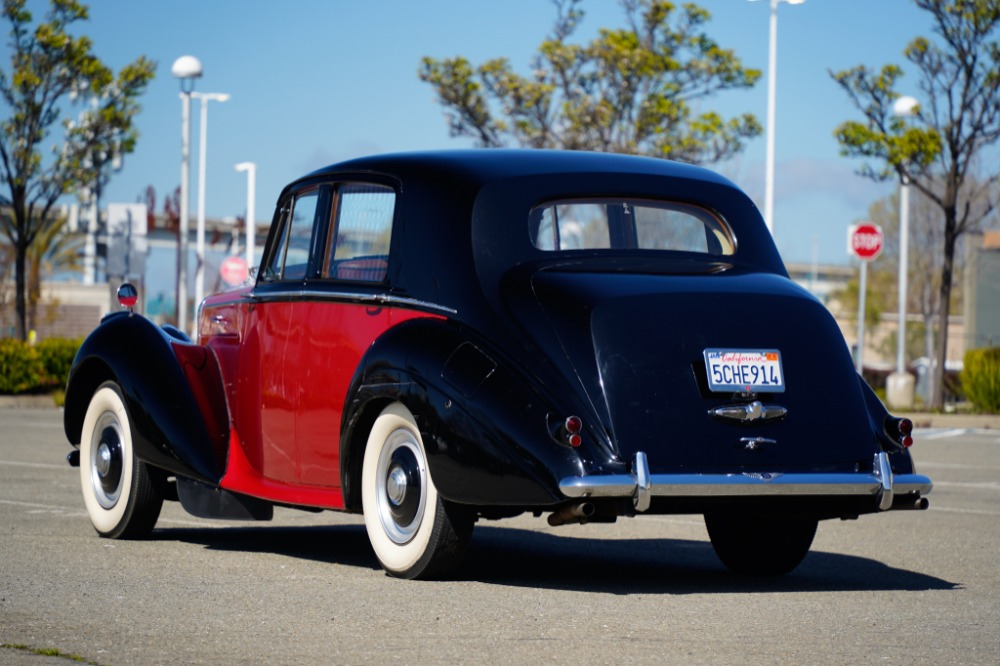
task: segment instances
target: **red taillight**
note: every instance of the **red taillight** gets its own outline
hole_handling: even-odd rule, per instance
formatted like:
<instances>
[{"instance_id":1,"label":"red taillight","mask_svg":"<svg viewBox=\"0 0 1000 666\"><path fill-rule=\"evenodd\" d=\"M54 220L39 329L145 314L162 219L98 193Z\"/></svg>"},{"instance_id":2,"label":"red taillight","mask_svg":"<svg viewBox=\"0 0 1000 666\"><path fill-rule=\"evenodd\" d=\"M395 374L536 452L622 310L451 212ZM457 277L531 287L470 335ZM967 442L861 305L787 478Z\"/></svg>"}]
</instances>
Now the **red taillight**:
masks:
<instances>
[{"instance_id":1,"label":"red taillight","mask_svg":"<svg viewBox=\"0 0 1000 666\"><path fill-rule=\"evenodd\" d=\"M577 448L582 444L582 438L581 433L583 425L581 417L575 416L569 416L564 420L562 428L565 442L572 447Z\"/></svg>"},{"instance_id":2,"label":"red taillight","mask_svg":"<svg viewBox=\"0 0 1000 666\"><path fill-rule=\"evenodd\" d=\"M898 429L901 436L905 437L909 437L912 433L913 428L913 424L911 420L906 418L900 418L898 425Z\"/></svg>"},{"instance_id":3,"label":"red taillight","mask_svg":"<svg viewBox=\"0 0 1000 666\"><path fill-rule=\"evenodd\" d=\"M911 447L913 443L912 437L907 435L901 437L901 444L905 447Z\"/></svg>"}]
</instances>

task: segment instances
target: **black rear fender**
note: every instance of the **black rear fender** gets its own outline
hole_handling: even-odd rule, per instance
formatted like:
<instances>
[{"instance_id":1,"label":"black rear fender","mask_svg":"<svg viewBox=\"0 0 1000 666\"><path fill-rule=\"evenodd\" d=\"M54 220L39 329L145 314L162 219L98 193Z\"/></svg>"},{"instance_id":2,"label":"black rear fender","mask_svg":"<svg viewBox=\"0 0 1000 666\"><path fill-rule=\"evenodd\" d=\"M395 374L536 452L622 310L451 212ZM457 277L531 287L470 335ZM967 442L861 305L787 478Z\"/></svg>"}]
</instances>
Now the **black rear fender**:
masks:
<instances>
[{"instance_id":1,"label":"black rear fender","mask_svg":"<svg viewBox=\"0 0 1000 666\"><path fill-rule=\"evenodd\" d=\"M221 478L228 449L229 419L219 364L211 350L167 333L142 316L119 313L105 318L80 347L71 370L66 392L64 427L69 442L80 445L84 417L93 394L104 381L113 381L120 385L132 423L136 455L146 463L169 472L212 484Z\"/></svg>"},{"instance_id":2,"label":"black rear fender","mask_svg":"<svg viewBox=\"0 0 1000 666\"><path fill-rule=\"evenodd\" d=\"M470 505L503 505L529 508L555 505L564 499L558 489L558 479L582 474L588 450L571 448L550 437L549 423L554 412L553 401L547 398L521 374L510 367L478 336L448 321L418 318L392 328L375 342L359 365L348 394L341 435L342 482L348 509L360 509L360 476L363 453L372 424L385 405L398 400L408 407L420 428L432 477L441 496L449 500Z\"/></svg>"}]
</instances>

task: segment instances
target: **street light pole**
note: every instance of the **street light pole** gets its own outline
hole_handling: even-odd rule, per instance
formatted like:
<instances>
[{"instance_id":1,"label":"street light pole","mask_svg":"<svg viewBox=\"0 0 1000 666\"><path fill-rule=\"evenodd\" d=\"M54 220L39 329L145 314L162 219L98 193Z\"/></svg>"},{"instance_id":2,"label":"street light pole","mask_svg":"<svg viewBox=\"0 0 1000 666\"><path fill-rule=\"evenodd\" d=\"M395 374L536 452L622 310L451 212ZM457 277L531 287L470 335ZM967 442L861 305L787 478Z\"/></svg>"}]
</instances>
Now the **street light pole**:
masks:
<instances>
[{"instance_id":1,"label":"street light pole","mask_svg":"<svg viewBox=\"0 0 1000 666\"><path fill-rule=\"evenodd\" d=\"M235 165L235 169L239 172L247 172L247 200L246 219L245 223L246 229L246 259L248 272L253 270L254 265L255 243L256 228L255 219L255 180L256 164L252 162L243 162Z\"/></svg>"},{"instance_id":2,"label":"street light pole","mask_svg":"<svg viewBox=\"0 0 1000 666\"><path fill-rule=\"evenodd\" d=\"M914 401L914 379L907 371L905 361L906 335L906 319L908 299L908 252L909 230L909 179L902 175L900 183L899 204L900 208L898 290L898 324L896 370L887 380L887 400L892 408L912 409ZM915 98L907 96L901 96L893 103L893 112L900 117L914 116L920 106Z\"/></svg>"},{"instance_id":3,"label":"street light pole","mask_svg":"<svg viewBox=\"0 0 1000 666\"><path fill-rule=\"evenodd\" d=\"M190 129L190 101L195 79L202 75L202 67L200 61L193 56L182 56L173 63L172 74L180 80L181 89L180 96L182 104L182 137L180 197L180 219L178 263L177 308L177 325L179 330L187 331L187 256L188 252L189 204Z\"/></svg>"},{"instance_id":4,"label":"street light pole","mask_svg":"<svg viewBox=\"0 0 1000 666\"><path fill-rule=\"evenodd\" d=\"M766 225L773 237L774 231L774 182L775 160L775 124L777 48L777 13L779 2L783 1L789 4L802 4L806 0L770 0L769 56L768 65L768 90L766 136L765 208L764 215Z\"/></svg>"},{"instance_id":5,"label":"street light pole","mask_svg":"<svg viewBox=\"0 0 1000 666\"><path fill-rule=\"evenodd\" d=\"M199 154L198 199L196 245L195 304L195 313L204 297L205 231L206 165L208 123L208 101L226 102L231 96L224 93L194 93L190 96L200 100L200 135Z\"/></svg>"}]
</instances>

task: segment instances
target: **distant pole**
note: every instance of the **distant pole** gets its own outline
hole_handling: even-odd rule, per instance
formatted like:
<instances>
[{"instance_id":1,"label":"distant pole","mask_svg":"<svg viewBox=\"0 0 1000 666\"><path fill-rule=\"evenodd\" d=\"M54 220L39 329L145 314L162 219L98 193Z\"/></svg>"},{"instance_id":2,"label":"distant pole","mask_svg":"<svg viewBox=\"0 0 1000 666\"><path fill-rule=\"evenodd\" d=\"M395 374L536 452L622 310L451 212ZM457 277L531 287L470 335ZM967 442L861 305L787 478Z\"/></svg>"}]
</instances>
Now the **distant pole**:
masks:
<instances>
[{"instance_id":1,"label":"distant pole","mask_svg":"<svg viewBox=\"0 0 1000 666\"><path fill-rule=\"evenodd\" d=\"M177 299L177 326L182 331L187 331L187 272L189 220L188 202L189 198L190 142L190 91L186 92L182 91L180 95L182 102L182 149L180 195L179 252Z\"/></svg>"},{"instance_id":2,"label":"distant pole","mask_svg":"<svg viewBox=\"0 0 1000 666\"><path fill-rule=\"evenodd\" d=\"M180 80L182 108L182 138L180 197L180 223L178 257L177 326L181 331L187 331L187 267L189 216L190 129L190 101L195 79L202 76L202 66L199 60L193 56L181 56L172 65L172 75Z\"/></svg>"},{"instance_id":3,"label":"distant pole","mask_svg":"<svg viewBox=\"0 0 1000 666\"><path fill-rule=\"evenodd\" d=\"M777 12L779 0L771 0L769 41L768 81L766 140L765 222L769 232L774 236L774 223L773 219L774 197L775 146L776 84L777 48Z\"/></svg>"},{"instance_id":4,"label":"distant pole","mask_svg":"<svg viewBox=\"0 0 1000 666\"><path fill-rule=\"evenodd\" d=\"M905 358L906 336L906 321L908 294L908 259L909 183L905 176L900 183L900 225L898 287L898 331L896 369L897 373L902 373L906 372Z\"/></svg>"},{"instance_id":5,"label":"distant pole","mask_svg":"<svg viewBox=\"0 0 1000 666\"><path fill-rule=\"evenodd\" d=\"M200 100L200 127L198 193L197 228L196 235L196 256L197 260L195 284L195 312L204 298L205 230L206 225L205 210L206 188L206 174L208 119L208 101L226 102L231 96L223 93L192 93L191 96Z\"/></svg>"},{"instance_id":6,"label":"distant pole","mask_svg":"<svg viewBox=\"0 0 1000 666\"><path fill-rule=\"evenodd\" d=\"M777 55L777 19L778 5L782 0L770 0L769 47L768 72L768 88L766 138L765 208L764 215L766 225L773 237L774 233L774 187L775 153L776 79ZM790 4L802 4L806 0L783 0Z\"/></svg>"},{"instance_id":7,"label":"distant pole","mask_svg":"<svg viewBox=\"0 0 1000 666\"><path fill-rule=\"evenodd\" d=\"M911 409L914 404L915 379L907 372L905 359L908 295L909 213L909 180L903 175L900 182L898 294L898 317L896 370L887 379L887 401L892 408ZM893 111L898 117L914 116L919 109L919 104L915 98L901 95L893 104Z\"/></svg>"},{"instance_id":8,"label":"distant pole","mask_svg":"<svg viewBox=\"0 0 1000 666\"><path fill-rule=\"evenodd\" d=\"M252 162L243 162L235 165L235 169L239 172L247 172L247 205L245 227L246 225L246 259L248 272L252 271L254 265L255 243L256 228L255 219L255 180L256 164Z\"/></svg>"}]
</instances>

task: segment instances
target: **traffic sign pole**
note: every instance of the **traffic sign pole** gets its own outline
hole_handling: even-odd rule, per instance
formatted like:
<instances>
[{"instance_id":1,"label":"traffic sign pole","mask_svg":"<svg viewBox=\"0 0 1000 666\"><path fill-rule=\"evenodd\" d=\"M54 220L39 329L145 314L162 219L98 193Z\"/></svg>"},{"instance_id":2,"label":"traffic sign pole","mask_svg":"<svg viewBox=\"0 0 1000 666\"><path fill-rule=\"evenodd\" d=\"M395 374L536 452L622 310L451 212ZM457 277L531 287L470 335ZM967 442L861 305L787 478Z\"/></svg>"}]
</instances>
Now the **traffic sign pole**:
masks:
<instances>
[{"instance_id":1,"label":"traffic sign pole","mask_svg":"<svg viewBox=\"0 0 1000 666\"><path fill-rule=\"evenodd\" d=\"M878 257L883 248L884 240L880 226L867 222L848 227L848 254L852 254L860 260L858 326L857 345L855 357L856 370L861 375L863 368L863 361L865 330L865 317L867 290L867 271L868 263Z\"/></svg>"},{"instance_id":2,"label":"traffic sign pole","mask_svg":"<svg viewBox=\"0 0 1000 666\"><path fill-rule=\"evenodd\" d=\"M859 289L858 327L857 340L857 347L855 363L857 372L861 374L863 370L863 359L865 335L865 311L867 291L867 274L868 260L862 260L860 268Z\"/></svg>"}]
</instances>

